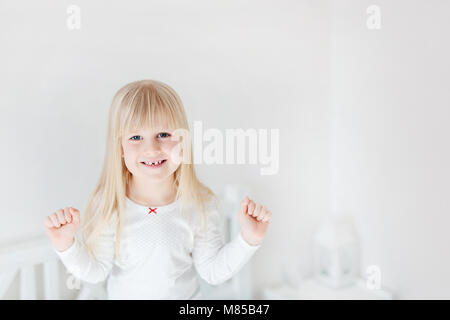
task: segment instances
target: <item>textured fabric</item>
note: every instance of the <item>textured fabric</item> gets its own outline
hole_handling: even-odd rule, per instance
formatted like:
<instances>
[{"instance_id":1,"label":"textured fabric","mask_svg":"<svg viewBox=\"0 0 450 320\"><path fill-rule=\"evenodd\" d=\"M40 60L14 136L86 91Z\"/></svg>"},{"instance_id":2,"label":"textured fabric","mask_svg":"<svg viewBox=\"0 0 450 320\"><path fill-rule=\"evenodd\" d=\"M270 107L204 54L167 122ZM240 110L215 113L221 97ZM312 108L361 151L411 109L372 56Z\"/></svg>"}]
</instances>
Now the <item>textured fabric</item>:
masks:
<instances>
[{"instance_id":1,"label":"textured fabric","mask_svg":"<svg viewBox=\"0 0 450 320\"><path fill-rule=\"evenodd\" d=\"M218 208L210 203L206 205L207 212L206 229L202 227L200 213L191 208L180 211L180 199L165 206L147 208L126 198L126 207L123 217L119 260L114 254L117 219L115 215L96 243L94 257L90 256L80 240L76 237L72 246L61 252L54 249L69 272L81 280L92 283L107 280L106 284L108 299L202 299L197 274L210 284L217 285L228 280L242 268L261 245L254 246L247 243L240 233L225 245L221 231L221 217Z\"/></svg>"}]
</instances>

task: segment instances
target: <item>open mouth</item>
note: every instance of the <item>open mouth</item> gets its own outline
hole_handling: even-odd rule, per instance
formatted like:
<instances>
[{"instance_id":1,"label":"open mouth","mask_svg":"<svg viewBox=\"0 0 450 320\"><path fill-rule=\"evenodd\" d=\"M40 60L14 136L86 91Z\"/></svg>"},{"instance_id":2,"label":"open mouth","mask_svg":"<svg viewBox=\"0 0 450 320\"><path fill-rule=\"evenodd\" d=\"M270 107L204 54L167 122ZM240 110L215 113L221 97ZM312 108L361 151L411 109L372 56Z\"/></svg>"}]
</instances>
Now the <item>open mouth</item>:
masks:
<instances>
[{"instance_id":1,"label":"open mouth","mask_svg":"<svg viewBox=\"0 0 450 320\"><path fill-rule=\"evenodd\" d=\"M166 161L166 159L162 160L161 160L154 162L142 162L140 163L146 166L146 167L157 168L162 166Z\"/></svg>"}]
</instances>

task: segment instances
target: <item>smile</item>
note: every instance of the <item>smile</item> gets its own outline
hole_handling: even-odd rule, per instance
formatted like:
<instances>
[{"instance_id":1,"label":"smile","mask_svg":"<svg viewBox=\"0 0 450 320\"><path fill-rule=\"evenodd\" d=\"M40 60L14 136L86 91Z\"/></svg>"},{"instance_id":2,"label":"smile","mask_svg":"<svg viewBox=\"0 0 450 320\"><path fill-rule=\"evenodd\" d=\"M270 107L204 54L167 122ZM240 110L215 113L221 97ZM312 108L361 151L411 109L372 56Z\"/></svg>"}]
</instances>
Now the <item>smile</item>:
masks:
<instances>
[{"instance_id":1,"label":"smile","mask_svg":"<svg viewBox=\"0 0 450 320\"><path fill-rule=\"evenodd\" d=\"M167 160L158 160L160 161L152 162L140 162L143 164L147 167L157 168L162 166L166 161Z\"/></svg>"}]
</instances>

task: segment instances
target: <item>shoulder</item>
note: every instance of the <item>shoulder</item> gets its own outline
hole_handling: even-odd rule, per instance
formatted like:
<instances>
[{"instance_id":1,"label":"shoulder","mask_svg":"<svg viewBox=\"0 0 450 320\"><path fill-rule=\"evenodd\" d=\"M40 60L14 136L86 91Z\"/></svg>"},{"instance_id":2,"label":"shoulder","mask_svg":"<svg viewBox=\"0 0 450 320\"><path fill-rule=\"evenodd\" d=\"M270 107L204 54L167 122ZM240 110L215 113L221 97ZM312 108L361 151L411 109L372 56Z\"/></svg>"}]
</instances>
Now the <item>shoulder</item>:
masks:
<instances>
[{"instance_id":1,"label":"shoulder","mask_svg":"<svg viewBox=\"0 0 450 320\"><path fill-rule=\"evenodd\" d=\"M220 204L220 200L219 198L215 196L211 196L211 197L206 200L205 199L204 206L206 211L212 211L219 210Z\"/></svg>"},{"instance_id":2,"label":"shoulder","mask_svg":"<svg viewBox=\"0 0 450 320\"><path fill-rule=\"evenodd\" d=\"M220 210L220 199L219 199L215 196L207 198L203 201L203 205L196 203L191 200L188 202L182 202L180 199L180 208L194 215L200 215L203 211L207 214L211 214L215 213Z\"/></svg>"},{"instance_id":3,"label":"shoulder","mask_svg":"<svg viewBox=\"0 0 450 320\"><path fill-rule=\"evenodd\" d=\"M103 225L104 229L102 229L106 232L115 233L118 221L118 215L117 210L113 210L115 211L112 211L109 217L106 217L102 219L103 221Z\"/></svg>"},{"instance_id":4,"label":"shoulder","mask_svg":"<svg viewBox=\"0 0 450 320\"><path fill-rule=\"evenodd\" d=\"M223 221L223 217L220 202L220 200L216 198L211 198L204 202L203 211L201 207L196 207L194 211L195 219L194 218L195 224L195 228L198 232L202 227L211 226L221 226Z\"/></svg>"}]
</instances>

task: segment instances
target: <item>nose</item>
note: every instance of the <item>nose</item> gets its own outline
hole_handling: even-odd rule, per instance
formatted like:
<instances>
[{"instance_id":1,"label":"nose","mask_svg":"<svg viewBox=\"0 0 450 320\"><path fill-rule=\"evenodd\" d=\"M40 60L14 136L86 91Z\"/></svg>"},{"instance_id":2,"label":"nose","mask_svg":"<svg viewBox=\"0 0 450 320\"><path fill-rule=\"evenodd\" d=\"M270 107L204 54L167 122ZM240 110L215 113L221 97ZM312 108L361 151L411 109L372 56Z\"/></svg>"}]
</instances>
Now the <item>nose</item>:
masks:
<instances>
[{"instance_id":1,"label":"nose","mask_svg":"<svg viewBox=\"0 0 450 320\"><path fill-rule=\"evenodd\" d=\"M156 139L147 139L145 143L143 144L144 150L143 150L145 154L154 155L160 154L161 152L161 147L159 143Z\"/></svg>"}]
</instances>

